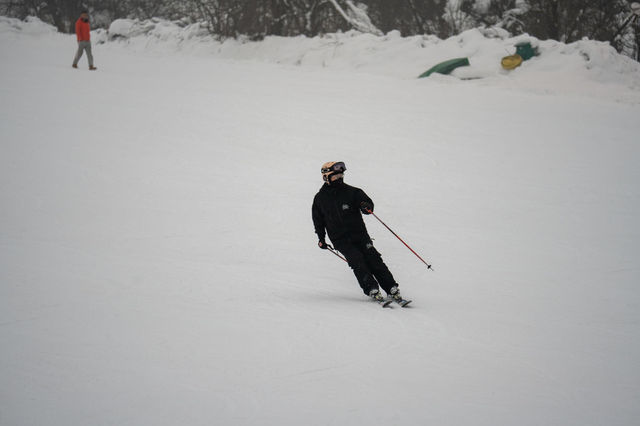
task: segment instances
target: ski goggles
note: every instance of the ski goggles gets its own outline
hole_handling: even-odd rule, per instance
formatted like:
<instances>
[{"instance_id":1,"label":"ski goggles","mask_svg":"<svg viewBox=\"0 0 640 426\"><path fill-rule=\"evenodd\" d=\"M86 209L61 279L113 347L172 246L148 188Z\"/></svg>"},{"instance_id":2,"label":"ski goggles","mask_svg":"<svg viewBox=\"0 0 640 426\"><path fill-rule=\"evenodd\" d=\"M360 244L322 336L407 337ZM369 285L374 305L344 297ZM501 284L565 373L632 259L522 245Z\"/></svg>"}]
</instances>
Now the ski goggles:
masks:
<instances>
[{"instance_id":1,"label":"ski goggles","mask_svg":"<svg viewBox=\"0 0 640 426\"><path fill-rule=\"evenodd\" d=\"M327 167L322 167L321 171L323 174L331 172L343 172L347 169L344 162L336 162Z\"/></svg>"}]
</instances>

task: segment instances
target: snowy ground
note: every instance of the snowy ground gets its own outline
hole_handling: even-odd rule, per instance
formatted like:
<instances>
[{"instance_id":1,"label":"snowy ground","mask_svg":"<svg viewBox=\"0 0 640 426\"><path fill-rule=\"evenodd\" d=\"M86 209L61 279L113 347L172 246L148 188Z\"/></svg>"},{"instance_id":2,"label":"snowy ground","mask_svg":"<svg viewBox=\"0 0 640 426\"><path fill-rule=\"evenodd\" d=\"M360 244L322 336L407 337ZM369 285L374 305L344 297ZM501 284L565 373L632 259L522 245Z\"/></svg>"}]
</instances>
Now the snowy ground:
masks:
<instances>
[{"instance_id":1,"label":"snowy ground","mask_svg":"<svg viewBox=\"0 0 640 426\"><path fill-rule=\"evenodd\" d=\"M73 36L0 30L0 425L391 425L634 425L639 418L640 230L639 106L636 91L624 99L588 96L574 92L518 90L511 79L460 81L450 78L416 80L346 69L302 67L155 49L149 52L114 43L93 46L98 72L70 68L75 46ZM321 184L319 166L327 160L345 160L348 182L364 189L375 200L377 213L435 266L430 272L376 221L366 217L369 230L406 295L414 299L413 309L382 309L363 297L350 271L340 260L317 248L310 217L311 199ZM583 90L620 89L604 78ZM547 74L527 71L541 82ZM572 69L559 76L570 81Z\"/></svg>"}]
</instances>

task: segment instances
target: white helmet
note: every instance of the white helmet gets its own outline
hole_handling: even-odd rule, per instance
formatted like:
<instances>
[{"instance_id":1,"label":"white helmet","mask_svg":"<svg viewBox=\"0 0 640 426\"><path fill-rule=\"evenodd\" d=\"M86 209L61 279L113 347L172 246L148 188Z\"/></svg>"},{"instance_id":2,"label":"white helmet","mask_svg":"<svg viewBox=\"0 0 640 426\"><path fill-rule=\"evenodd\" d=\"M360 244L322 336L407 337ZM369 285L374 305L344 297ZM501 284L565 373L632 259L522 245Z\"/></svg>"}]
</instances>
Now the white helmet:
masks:
<instances>
[{"instance_id":1,"label":"white helmet","mask_svg":"<svg viewBox=\"0 0 640 426\"><path fill-rule=\"evenodd\" d=\"M338 162L332 161L334 162L328 162L322 165L321 171L324 181L330 184L333 181L337 179L343 178L343 172L347 170L344 162Z\"/></svg>"}]
</instances>

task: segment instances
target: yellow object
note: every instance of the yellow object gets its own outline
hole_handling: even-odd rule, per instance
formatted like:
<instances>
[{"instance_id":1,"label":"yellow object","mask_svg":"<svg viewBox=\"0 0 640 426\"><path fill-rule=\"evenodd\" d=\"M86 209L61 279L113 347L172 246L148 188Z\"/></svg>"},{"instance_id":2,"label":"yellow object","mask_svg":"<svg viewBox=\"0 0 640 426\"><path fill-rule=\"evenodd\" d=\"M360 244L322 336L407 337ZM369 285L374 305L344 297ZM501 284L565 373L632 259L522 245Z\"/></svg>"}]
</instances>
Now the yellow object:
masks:
<instances>
[{"instance_id":1,"label":"yellow object","mask_svg":"<svg viewBox=\"0 0 640 426\"><path fill-rule=\"evenodd\" d=\"M516 68L522 64L523 60L523 59L519 54L516 54L508 56L502 58L501 63L503 68L507 70L511 70Z\"/></svg>"}]
</instances>

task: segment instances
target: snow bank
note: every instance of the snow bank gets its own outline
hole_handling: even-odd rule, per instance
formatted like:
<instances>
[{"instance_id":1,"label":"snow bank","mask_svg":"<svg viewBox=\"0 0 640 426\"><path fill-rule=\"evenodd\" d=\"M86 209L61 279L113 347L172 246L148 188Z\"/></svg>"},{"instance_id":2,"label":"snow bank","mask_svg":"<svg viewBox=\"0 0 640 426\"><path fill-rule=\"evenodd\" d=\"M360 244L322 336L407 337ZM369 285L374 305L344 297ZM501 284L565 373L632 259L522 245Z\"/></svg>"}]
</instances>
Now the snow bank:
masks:
<instances>
[{"instance_id":1,"label":"snow bank","mask_svg":"<svg viewBox=\"0 0 640 426\"><path fill-rule=\"evenodd\" d=\"M164 44L173 44L176 46L182 46L185 42L196 38L201 42L205 41L210 42L211 38L205 26L198 23L185 26L175 22L156 19L142 21L126 19L114 20L110 26L107 33L100 37L100 41L129 40L141 37L152 42Z\"/></svg>"},{"instance_id":2,"label":"snow bank","mask_svg":"<svg viewBox=\"0 0 640 426\"><path fill-rule=\"evenodd\" d=\"M464 80L483 79L478 84L500 86L543 93L566 93L609 98L633 103L640 102L640 64L618 53L606 43L588 40L567 44L551 40L543 41L525 34L514 37L500 28L473 29L445 40L429 35L402 37L397 30L381 36L352 31L313 37L284 37L270 36L261 41L251 41L244 39L217 40L209 34L203 23L189 24L156 19L144 21L121 19L113 22L108 31L100 30L94 32L94 41L107 47L125 45L134 51L175 52L190 55L211 55L234 60L250 60L287 65L353 71L409 79L416 77L439 62L458 57L469 57L470 66L456 69L451 76ZM501 57L515 53L515 44L527 40L539 49L540 55L526 62L515 71L505 71L500 67ZM25 22L4 18L0 22L0 32L19 31L36 35L48 35L56 30L34 18ZM456 80L437 75L430 78L440 81Z\"/></svg>"},{"instance_id":3,"label":"snow bank","mask_svg":"<svg viewBox=\"0 0 640 426\"><path fill-rule=\"evenodd\" d=\"M15 35L20 34L38 36L52 36L57 33L56 28L50 25L44 23L39 19L35 17L29 17L22 21L17 19L0 16L0 34L2 37L6 37L12 34Z\"/></svg>"},{"instance_id":4,"label":"snow bank","mask_svg":"<svg viewBox=\"0 0 640 426\"><path fill-rule=\"evenodd\" d=\"M161 48L169 46L181 50L201 50L214 52L224 57L236 59L258 59L263 61L287 64L359 69L363 69L400 76L413 77L434 64L454 57L465 56L470 58L471 66L467 69L461 69L453 74L465 78L478 78L491 76L500 72L500 59L504 56L515 53L515 44L522 41L529 41L540 49L541 55L540 59L524 65L545 63L534 67L543 70L555 70L560 72L565 68L575 71L573 64L576 58L583 69L593 71L593 79L611 82L611 75L619 82L620 74L629 76L628 83L636 88L640 77L640 64L618 53L608 43L586 40L568 44L551 40L545 41L526 35L511 37L503 29L472 29L444 41L432 35L402 37L397 30L381 36L352 31L308 38L304 36L294 37L284 37L270 36L259 42L229 39L221 43L210 37L203 25L197 24L182 26L171 22L158 20L140 21L123 19L114 21L109 29L107 41L124 41L130 45Z\"/></svg>"}]
</instances>

